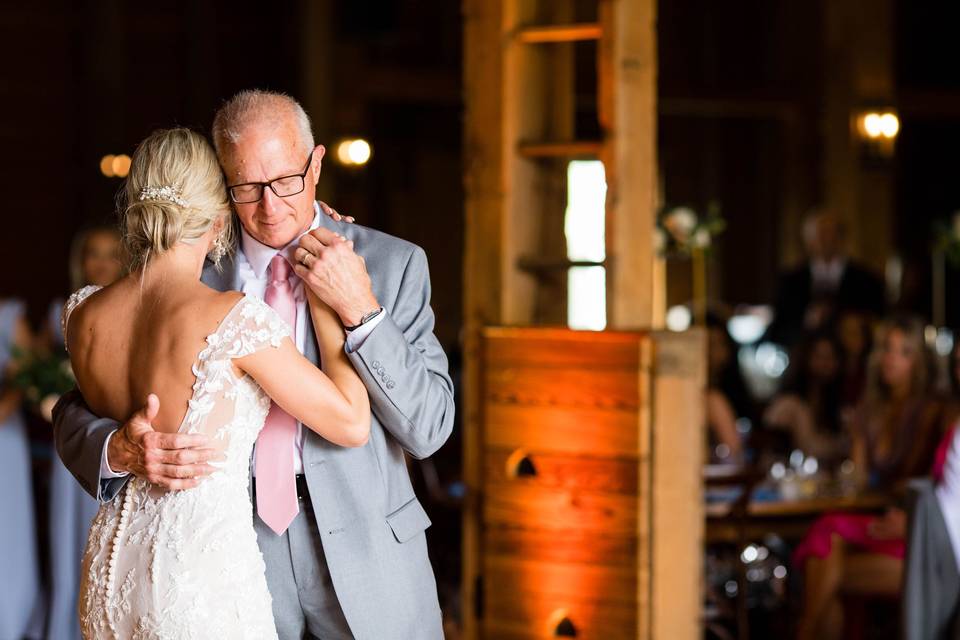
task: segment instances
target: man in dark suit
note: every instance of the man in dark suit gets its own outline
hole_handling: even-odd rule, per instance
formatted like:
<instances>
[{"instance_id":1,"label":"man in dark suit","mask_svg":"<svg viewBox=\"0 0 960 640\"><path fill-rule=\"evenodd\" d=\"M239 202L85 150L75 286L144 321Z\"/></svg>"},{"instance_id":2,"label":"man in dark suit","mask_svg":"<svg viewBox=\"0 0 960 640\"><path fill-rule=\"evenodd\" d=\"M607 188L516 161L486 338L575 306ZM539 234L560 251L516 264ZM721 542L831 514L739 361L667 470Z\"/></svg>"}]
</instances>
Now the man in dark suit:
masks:
<instances>
[{"instance_id":1,"label":"man in dark suit","mask_svg":"<svg viewBox=\"0 0 960 640\"><path fill-rule=\"evenodd\" d=\"M884 311L884 282L869 269L849 259L844 252L844 227L834 214L824 211L813 211L806 217L803 227L804 242L808 258L804 264L781 275L774 310L774 319L764 339L789 347L794 345L804 333L827 325L847 310L870 315L879 315Z\"/></svg>"}]
</instances>

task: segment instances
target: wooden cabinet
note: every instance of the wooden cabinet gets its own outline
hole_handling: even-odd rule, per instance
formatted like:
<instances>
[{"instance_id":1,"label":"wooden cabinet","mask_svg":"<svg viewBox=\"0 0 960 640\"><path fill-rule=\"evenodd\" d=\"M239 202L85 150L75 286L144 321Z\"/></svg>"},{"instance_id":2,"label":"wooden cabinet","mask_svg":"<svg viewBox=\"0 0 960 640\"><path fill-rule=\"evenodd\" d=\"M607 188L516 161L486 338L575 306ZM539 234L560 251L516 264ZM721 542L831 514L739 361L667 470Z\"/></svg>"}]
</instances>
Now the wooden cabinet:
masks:
<instances>
[{"instance_id":1,"label":"wooden cabinet","mask_svg":"<svg viewBox=\"0 0 960 640\"><path fill-rule=\"evenodd\" d=\"M488 328L481 334L479 450L466 452L481 473L474 515L478 522L479 626L482 637L500 640L565 637L608 639L650 637L654 629L655 559L661 553L665 571L691 571L694 594L673 594L671 607L686 608L691 631L698 629L700 544L702 510L699 500L699 425L674 425L674 437L686 433L691 442L688 451L655 450L656 357L675 366L687 350L692 358L703 340L699 334L672 337L640 332L585 332L540 328ZM652 489L658 458L659 453L676 486L690 494L684 504L660 504ZM686 511L694 529L672 532L658 545L654 542L656 507ZM674 390L673 401L699 406L703 380L697 364L683 372L692 395L684 399L683 387ZM679 563L671 562L670 553L683 553Z\"/></svg>"}]
</instances>

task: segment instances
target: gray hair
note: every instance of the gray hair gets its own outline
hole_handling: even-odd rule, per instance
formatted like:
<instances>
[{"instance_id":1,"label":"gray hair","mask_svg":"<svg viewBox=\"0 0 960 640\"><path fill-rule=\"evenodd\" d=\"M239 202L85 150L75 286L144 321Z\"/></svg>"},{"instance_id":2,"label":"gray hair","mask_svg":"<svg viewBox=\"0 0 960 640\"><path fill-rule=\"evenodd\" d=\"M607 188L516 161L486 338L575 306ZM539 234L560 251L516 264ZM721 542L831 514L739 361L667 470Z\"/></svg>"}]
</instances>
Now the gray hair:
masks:
<instances>
[{"instance_id":1,"label":"gray hair","mask_svg":"<svg viewBox=\"0 0 960 640\"><path fill-rule=\"evenodd\" d=\"M280 126L287 117L294 119L304 154L309 153L315 146L310 120L303 108L295 99L285 93L254 89L239 92L222 105L215 115L212 128L212 138L218 156L222 159L226 147L239 141L245 128L253 123Z\"/></svg>"}]
</instances>

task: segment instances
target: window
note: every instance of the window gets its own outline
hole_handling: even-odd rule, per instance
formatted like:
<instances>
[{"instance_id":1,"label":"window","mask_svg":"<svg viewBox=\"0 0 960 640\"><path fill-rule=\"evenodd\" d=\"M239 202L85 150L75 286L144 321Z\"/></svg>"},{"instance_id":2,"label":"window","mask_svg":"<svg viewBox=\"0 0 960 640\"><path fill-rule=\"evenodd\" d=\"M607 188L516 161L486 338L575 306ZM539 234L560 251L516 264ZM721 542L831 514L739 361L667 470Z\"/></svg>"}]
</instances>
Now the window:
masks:
<instances>
[{"instance_id":1,"label":"window","mask_svg":"<svg viewBox=\"0 0 960 640\"><path fill-rule=\"evenodd\" d=\"M567 323L571 329L602 330L606 327L606 275L603 263L605 259L605 202L606 192L605 171L602 161L571 161L568 166L567 177L567 208L565 214L565 234L567 246L567 258L572 262L588 262L599 263L594 266L573 265L568 272L568 300Z\"/></svg>"}]
</instances>

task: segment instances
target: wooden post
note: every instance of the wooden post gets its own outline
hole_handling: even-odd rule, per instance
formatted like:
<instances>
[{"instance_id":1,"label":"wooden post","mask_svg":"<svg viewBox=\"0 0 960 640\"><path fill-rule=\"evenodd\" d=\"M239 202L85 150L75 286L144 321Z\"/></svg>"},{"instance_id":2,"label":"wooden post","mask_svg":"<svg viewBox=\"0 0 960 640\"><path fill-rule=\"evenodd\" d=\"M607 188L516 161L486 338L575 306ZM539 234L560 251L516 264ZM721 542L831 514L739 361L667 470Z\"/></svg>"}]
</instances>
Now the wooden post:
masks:
<instances>
[{"instance_id":1,"label":"wooden post","mask_svg":"<svg viewBox=\"0 0 960 640\"><path fill-rule=\"evenodd\" d=\"M483 326L501 322L501 283L504 278L504 249L501 236L505 229L504 212L505 185L503 175L504 156L510 151L505 149L502 110L504 36L502 28L503 8L501 1L464 0L464 9L465 183L464 335L463 470L466 493L464 508L462 549L463 563L462 602L464 638L474 640L480 637L477 606L481 595L478 585L482 569L480 563L480 522L482 469L480 361L480 332Z\"/></svg>"},{"instance_id":2,"label":"wooden post","mask_svg":"<svg viewBox=\"0 0 960 640\"><path fill-rule=\"evenodd\" d=\"M601 82L601 112L606 118L608 149L604 159L607 166L608 194L608 315L612 329L634 329L653 326L653 298L655 253L654 240L657 175L656 135L657 127L657 85L656 0L607 0L601 3L604 32L609 34L603 45L611 76Z\"/></svg>"},{"instance_id":3,"label":"wooden post","mask_svg":"<svg viewBox=\"0 0 960 640\"><path fill-rule=\"evenodd\" d=\"M704 637L701 626L704 520L701 470L704 458L703 426L705 422L704 392L706 387L705 334L704 329L695 329L681 334L669 332L654 333L652 460L652 606L652 628L650 637L656 640L693 639Z\"/></svg>"}]
</instances>

